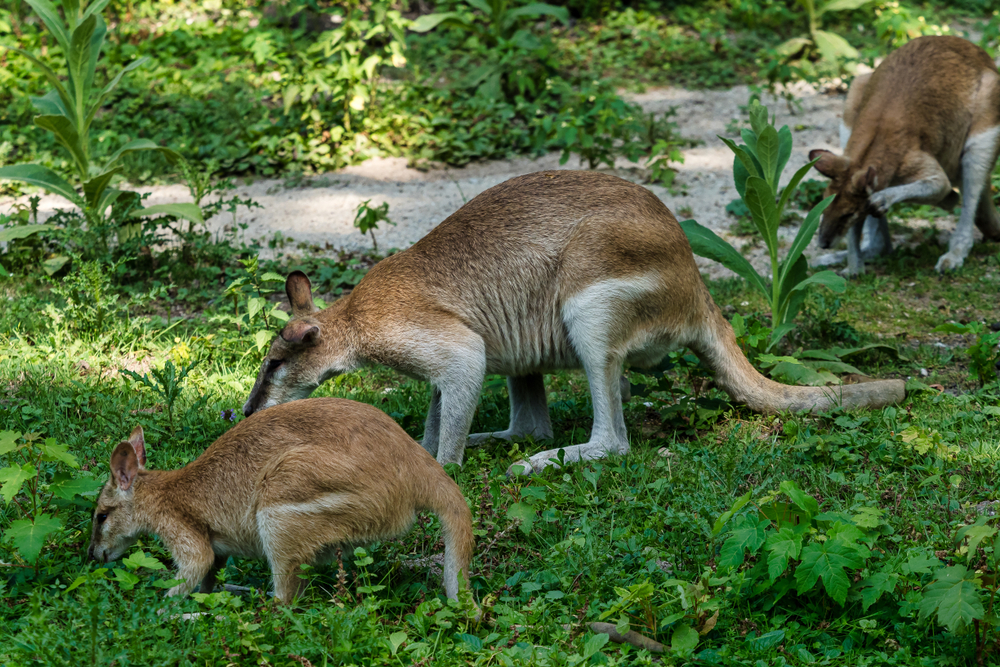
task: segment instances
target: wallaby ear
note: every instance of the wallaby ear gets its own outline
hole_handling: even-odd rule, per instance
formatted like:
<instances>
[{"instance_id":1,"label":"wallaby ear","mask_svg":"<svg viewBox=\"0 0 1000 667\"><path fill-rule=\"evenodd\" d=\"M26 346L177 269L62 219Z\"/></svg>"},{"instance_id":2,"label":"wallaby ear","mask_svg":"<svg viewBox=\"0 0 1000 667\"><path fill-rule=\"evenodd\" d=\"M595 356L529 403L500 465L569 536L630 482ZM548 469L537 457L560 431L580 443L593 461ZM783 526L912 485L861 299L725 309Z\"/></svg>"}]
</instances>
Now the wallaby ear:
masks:
<instances>
[{"instance_id":1,"label":"wallaby ear","mask_svg":"<svg viewBox=\"0 0 1000 667\"><path fill-rule=\"evenodd\" d=\"M832 178L839 174L844 172L848 167L850 162L848 158L836 155L825 149L813 149L809 154L809 161L818 160L814 166L820 173L828 177Z\"/></svg>"},{"instance_id":2,"label":"wallaby ear","mask_svg":"<svg viewBox=\"0 0 1000 667\"><path fill-rule=\"evenodd\" d=\"M144 468L146 463L146 453L143 428L137 424L132 432L128 441L131 445L136 455L138 464L140 468Z\"/></svg>"},{"instance_id":3,"label":"wallaby ear","mask_svg":"<svg viewBox=\"0 0 1000 667\"><path fill-rule=\"evenodd\" d=\"M318 338L320 333L320 329L319 325L312 321L305 319L290 320L281 332L281 338L287 342L299 344L314 344Z\"/></svg>"},{"instance_id":4,"label":"wallaby ear","mask_svg":"<svg viewBox=\"0 0 1000 667\"><path fill-rule=\"evenodd\" d=\"M302 271L294 271L286 278L286 292L291 308L292 314L296 316L301 316L310 314L315 312L311 289L311 284L307 276Z\"/></svg>"},{"instance_id":5,"label":"wallaby ear","mask_svg":"<svg viewBox=\"0 0 1000 667\"><path fill-rule=\"evenodd\" d=\"M112 478L120 490L125 491L130 489L136 477L139 470L139 465L135 450L130 442L120 442L111 455L110 465Z\"/></svg>"}]
</instances>

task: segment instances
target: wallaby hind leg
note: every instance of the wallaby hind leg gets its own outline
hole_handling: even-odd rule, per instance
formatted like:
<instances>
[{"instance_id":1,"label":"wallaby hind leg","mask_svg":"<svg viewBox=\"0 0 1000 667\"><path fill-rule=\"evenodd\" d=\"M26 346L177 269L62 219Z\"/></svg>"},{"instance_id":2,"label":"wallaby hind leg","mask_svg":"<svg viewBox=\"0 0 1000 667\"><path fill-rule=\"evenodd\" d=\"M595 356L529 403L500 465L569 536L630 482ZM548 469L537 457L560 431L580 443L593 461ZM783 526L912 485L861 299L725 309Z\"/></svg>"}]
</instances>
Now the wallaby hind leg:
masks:
<instances>
[{"instance_id":1,"label":"wallaby hind leg","mask_svg":"<svg viewBox=\"0 0 1000 667\"><path fill-rule=\"evenodd\" d=\"M510 403L510 415L509 428L503 431L473 434L469 436L469 446L478 445L492 438L508 440L512 438L530 436L536 439L551 439L553 435L547 404L544 379L541 373L518 377L510 376L507 380Z\"/></svg>"},{"instance_id":2,"label":"wallaby hind leg","mask_svg":"<svg viewBox=\"0 0 1000 667\"><path fill-rule=\"evenodd\" d=\"M621 284L610 286L598 283L572 297L563 308L563 317L572 343L582 364L587 377L593 405L594 420L590 439L587 443L543 451L510 467L507 474L516 473L515 466L520 466L523 473L537 472L554 463L562 448L565 462L599 459L611 454L623 454L629 452L629 443L624 420L621 392L621 377L623 364L627 355L624 350L616 349L609 340L618 323L635 317L634 309L629 301L642 297L649 286Z\"/></svg>"},{"instance_id":3,"label":"wallaby hind leg","mask_svg":"<svg viewBox=\"0 0 1000 667\"><path fill-rule=\"evenodd\" d=\"M989 177L995 163L1000 135L1000 126L996 126L971 137L966 142L961 158L962 172L962 209L958 223L949 241L949 251L939 258L935 268L939 272L955 270L961 267L973 244L973 227L976 222L982 203L979 198L989 198Z\"/></svg>"},{"instance_id":4,"label":"wallaby hind leg","mask_svg":"<svg viewBox=\"0 0 1000 667\"><path fill-rule=\"evenodd\" d=\"M427 452L436 457L439 445L440 429L441 399L441 390L436 386L432 386L431 391L431 400L425 424L425 429L423 438L420 443Z\"/></svg>"},{"instance_id":5,"label":"wallaby hind leg","mask_svg":"<svg viewBox=\"0 0 1000 667\"><path fill-rule=\"evenodd\" d=\"M991 241L1000 241L1000 213L998 213L989 188L985 188L981 195L976 215L975 224L983 234L985 239Z\"/></svg>"},{"instance_id":6,"label":"wallaby hind leg","mask_svg":"<svg viewBox=\"0 0 1000 667\"><path fill-rule=\"evenodd\" d=\"M449 349L448 365L440 376L431 380L441 391L439 436L436 460L442 464L453 463L462 464L469 431L481 391L486 368L485 345L481 338L470 336L467 347Z\"/></svg>"}]
</instances>

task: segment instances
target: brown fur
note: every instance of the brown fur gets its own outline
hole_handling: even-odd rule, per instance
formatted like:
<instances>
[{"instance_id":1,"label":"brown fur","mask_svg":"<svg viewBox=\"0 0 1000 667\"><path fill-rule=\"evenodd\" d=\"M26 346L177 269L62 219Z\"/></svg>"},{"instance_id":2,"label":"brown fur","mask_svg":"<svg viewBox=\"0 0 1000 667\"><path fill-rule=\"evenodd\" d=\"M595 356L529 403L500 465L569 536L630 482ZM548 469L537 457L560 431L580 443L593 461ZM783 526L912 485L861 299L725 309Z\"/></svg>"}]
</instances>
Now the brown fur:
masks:
<instances>
[{"instance_id":1,"label":"brown fur","mask_svg":"<svg viewBox=\"0 0 1000 667\"><path fill-rule=\"evenodd\" d=\"M351 294L318 313L304 296L302 273L288 277L288 292L295 316L273 343L244 409L247 413L310 394L324 379L371 364L383 364L434 385L423 445L442 462L460 462L485 372L508 375L512 408L511 427L497 437L552 437L541 374L564 368L585 368L594 399L595 423L590 443L566 450L567 461L628 451L618 380L623 362L645 367L656 363L673 347L690 346L716 371L718 383L732 396L758 410L825 409L840 401L849 406L882 404L902 398L902 383L826 389L782 386L763 377L744 359L729 325L715 305L698 272L688 241L670 211L648 190L618 178L591 172L555 171L516 177L477 196L409 249L377 263ZM290 333L307 325L320 328L314 340L299 343ZM492 434L478 434L471 439L478 443ZM537 470L548 458L532 459Z\"/></svg>"},{"instance_id":2,"label":"brown fur","mask_svg":"<svg viewBox=\"0 0 1000 667\"><path fill-rule=\"evenodd\" d=\"M932 36L915 39L889 55L872 74L857 78L849 91L843 121L850 134L842 158L822 149L812 150L810 159L820 158L815 168L832 179L825 193L837 197L824 212L819 232L819 245L827 249L868 216L884 216L888 208L900 200L936 204L950 210L958 200L951 187L961 187L968 220L967 240L961 221L948 253L938 264L939 271L959 267L971 246L971 224L973 220L988 238L1000 239L1000 221L989 193L988 180L1000 146L989 133L1000 126L1000 81L995 64L983 50L962 38ZM974 163L989 162L983 175ZM980 199L984 178L987 188Z\"/></svg>"},{"instance_id":3,"label":"brown fur","mask_svg":"<svg viewBox=\"0 0 1000 667\"><path fill-rule=\"evenodd\" d=\"M102 563L119 558L141 534L157 534L170 551L184 581L168 594L188 594L200 581L202 592L211 592L218 567L230 556L267 557L272 568L276 597L289 603L299 591L299 565L327 560L336 547L363 544L405 535L419 511L430 510L440 517L445 533L445 587L451 597L457 595L459 570L467 579L474 545L470 512L458 487L437 463L388 416L370 406L342 399L318 398L289 403L246 418L212 444L198 459L178 471L146 470L136 453L144 451L141 429L116 447L111 459L112 475L97 501L89 555Z\"/></svg>"}]
</instances>

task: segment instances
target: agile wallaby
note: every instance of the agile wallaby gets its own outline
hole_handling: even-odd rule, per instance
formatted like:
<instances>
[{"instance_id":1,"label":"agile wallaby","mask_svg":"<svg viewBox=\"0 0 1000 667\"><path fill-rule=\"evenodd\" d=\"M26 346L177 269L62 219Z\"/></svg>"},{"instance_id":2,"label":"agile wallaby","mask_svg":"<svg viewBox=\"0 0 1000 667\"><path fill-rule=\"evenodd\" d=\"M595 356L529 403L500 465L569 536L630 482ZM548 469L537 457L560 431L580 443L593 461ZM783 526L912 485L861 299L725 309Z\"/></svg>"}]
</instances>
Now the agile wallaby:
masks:
<instances>
[{"instance_id":1,"label":"agile wallaby","mask_svg":"<svg viewBox=\"0 0 1000 667\"><path fill-rule=\"evenodd\" d=\"M410 529L419 510L436 512L445 530L444 585L449 598L458 596L460 574L467 579L474 546L470 512L459 488L429 454L410 438L392 419L374 407L343 399L317 398L290 403L245 419L217 440L197 460L176 471L147 470L143 431L137 426L128 442L121 442L111 454L111 476L98 498L88 556L102 563L117 560L143 534L157 534L170 551L184 582L170 589L167 595L186 595L200 582L202 592L212 592L217 572L229 556L267 558L272 570L276 597L289 604L299 592L299 565L327 561L339 547L398 537Z\"/></svg>"},{"instance_id":2,"label":"agile wallaby","mask_svg":"<svg viewBox=\"0 0 1000 667\"><path fill-rule=\"evenodd\" d=\"M939 258L935 269L942 272L959 268L973 245L973 224L990 240L1000 240L1000 218L990 195L989 178L1000 148L1000 74L987 52L959 37L930 36L914 39L889 55L873 73L855 78L847 97L841 139L844 155L840 157L820 148L810 152L810 160L819 158L815 168L832 179L824 196L837 195L823 215L819 231L819 245L825 249L834 246L844 234L848 234L848 274L864 272L863 261L891 250L886 214L892 205L904 201L935 204L949 210L959 202L952 185L960 186L962 211L947 252ZM871 244L861 251L862 221Z\"/></svg>"},{"instance_id":3,"label":"agile wallaby","mask_svg":"<svg viewBox=\"0 0 1000 667\"><path fill-rule=\"evenodd\" d=\"M528 435L552 437L542 374L561 368L584 368L595 408L590 442L565 448L565 460L593 459L629 450L618 379L623 365L654 366L672 347L689 346L715 371L717 383L734 398L762 411L826 409L832 406L881 406L904 398L903 381L882 381L834 388L790 387L765 379L745 360L730 326L713 301L700 276L689 243L670 211L650 191L614 176L581 171L549 171L513 178L478 195L410 248L377 263L351 293L318 313L314 307L309 279L299 271L287 276L286 289L293 315L272 344L244 408L246 414L309 395L323 380L375 362L432 383L432 397L422 445L442 463L460 463L485 373L507 374L511 413L507 431L472 435L469 443ZM522 470L538 470L550 464L558 449L535 454Z\"/></svg>"}]
</instances>

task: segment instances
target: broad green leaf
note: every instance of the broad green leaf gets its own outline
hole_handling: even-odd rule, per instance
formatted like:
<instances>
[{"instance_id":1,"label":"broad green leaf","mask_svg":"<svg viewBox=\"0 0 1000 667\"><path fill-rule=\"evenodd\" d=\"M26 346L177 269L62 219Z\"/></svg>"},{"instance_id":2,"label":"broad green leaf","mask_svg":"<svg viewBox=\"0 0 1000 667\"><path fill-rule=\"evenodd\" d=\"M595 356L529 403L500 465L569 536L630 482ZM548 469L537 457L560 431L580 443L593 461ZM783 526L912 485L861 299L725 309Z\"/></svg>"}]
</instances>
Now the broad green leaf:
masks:
<instances>
[{"instance_id":1,"label":"broad green leaf","mask_svg":"<svg viewBox=\"0 0 1000 667\"><path fill-rule=\"evenodd\" d=\"M89 206L95 209L100 201L112 178L117 174L123 171L123 168L119 166L101 173L84 183L83 188L85 200Z\"/></svg>"},{"instance_id":2,"label":"broad green leaf","mask_svg":"<svg viewBox=\"0 0 1000 667\"><path fill-rule=\"evenodd\" d=\"M901 572L912 574L928 574L940 568L942 564L941 561L928 550L921 553L917 553L910 556L907 561L900 566Z\"/></svg>"},{"instance_id":3,"label":"broad green leaf","mask_svg":"<svg viewBox=\"0 0 1000 667\"><path fill-rule=\"evenodd\" d=\"M136 139L129 142L117 150L107 161L104 168L106 170L112 168L121 158L130 153L149 150L154 150L162 153L172 164L177 162L180 158L179 154L171 149L160 146L151 140L147 139Z\"/></svg>"},{"instance_id":4,"label":"broad green leaf","mask_svg":"<svg viewBox=\"0 0 1000 667\"><path fill-rule=\"evenodd\" d=\"M55 256L46 260L42 263L42 268L48 276L52 276L58 272L63 266L70 261L70 257L62 255Z\"/></svg>"},{"instance_id":5,"label":"broad green leaf","mask_svg":"<svg viewBox=\"0 0 1000 667\"><path fill-rule=\"evenodd\" d=\"M160 561L143 551L138 551L123 559L122 564L131 570L135 570L144 567L153 570L164 570L165 566Z\"/></svg>"},{"instance_id":6,"label":"broad green leaf","mask_svg":"<svg viewBox=\"0 0 1000 667\"><path fill-rule=\"evenodd\" d=\"M806 218L800 227L781 266L781 279L783 282L812 239L819 225L821 215L835 197L831 196L819 203L807 214ZM782 194L782 201L784 201L785 193Z\"/></svg>"},{"instance_id":7,"label":"broad green leaf","mask_svg":"<svg viewBox=\"0 0 1000 667\"><path fill-rule=\"evenodd\" d=\"M787 272L779 285L779 293L778 302L775 309L777 313L777 321L781 324L793 322L807 295L806 291L795 292L795 287L808 278L808 263L805 256L801 255ZM779 266L779 275L783 274L783 269Z\"/></svg>"},{"instance_id":8,"label":"broad green leaf","mask_svg":"<svg viewBox=\"0 0 1000 667\"><path fill-rule=\"evenodd\" d=\"M745 202L751 213L754 223L764 239L770 253L774 257L777 251L777 233L779 222L772 189L764 179L756 176L752 176L747 179Z\"/></svg>"},{"instance_id":9,"label":"broad green leaf","mask_svg":"<svg viewBox=\"0 0 1000 667\"><path fill-rule=\"evenodd\" d=\"M409 26L410 30L420 33L427 32L442 24L449 26L470 27L469 22L458 12L444 12L442 13L426 14L417 18Z\"/></svg>"},{"instance_id":10,"label":"broad green leaf","mask_svg":"<svg viewBox=\"0 0 1000 667\"><path fill-rule=\"evenodd\" d=\"M760 104L759 100L754 100L748 109L751 126L756 135L760 137L768 125L768 116L767 109L764 105Z\"/></svg>"},{"instance_id":11,"label":"broad green leaf","mask_svg":"<svg viewBox=\"0 0 1000 667\"><path fill-rule=\"evenodd\" d=\"M37 470L30 463L26 463L19 467L15 465L0 469L0 494L4 499L6 503L10 503L14 497L20 490L23 483L37 476Z\"/></svg>"},{"instance_id":12,"label":"broad green leaf","mask_svg":"<svg viewBox=\"0 0 1000 667\"><path fill-rule=\"evenodd\" d=\"M775 53L780 56L785 57L789 57L799 52L808 45L812 43L811 39L801 37L797 37L788 40L775 48Z\"/></svg>"},{"instance_id":13,"label":"broad green leaf","mask_svg":"<svg viewBox=\"0 0 1000 667\"><path fill-rule=\"evenodd\" d=\"M790 157L792 150L792 137L791 132L787 125L783 125L778 131L779 143L779 153L774 182L776 188L782 173Z\"/></svg>"},{"instance_id":14,"label":"broad green leaf","mask_svg":"<svg viewBox=\"0 0 1000 667\"><path fill-rule=\"evenodd\" d=\"M0 167L0 180L13 180L27 183L41 187L54 194L60 195L79 207L83 208L83 201L70 184L52 170L37 164L22 164Z\"/></svg>"},{"instance_id":15,"label":"broad green leaf","mask_svg":"<svg viewBox=\"0 0 1000 667\"><path fill-rule=\"evenodd\" d=\"M746 186L746 181L750 174L738 156L734 156L733 168L734 184L741 199L745 198Z\"/></svg>"},{"instance_id":16,"label":"broad green leaf","mask_svg":"<svg viewBox=\"0 0 1000 667\"><path fill-rule=\"evenodd\" d=\"M488 0L466 0L467 4L483 12L486 16L490 17L495 21L500 21L501 16L495 14L494 9ZM502 6L498 7L502 12Z\"/></svg>"},{"instance_id":17,"label":"broad green leaf","mask_svg":"<svg viewBox=\"0 0 1000 667\"><path fill-rule=\"evenodd\" d=\"M971 566L980 543L984 540L997 535L997 531L994 527L986 525L981 525L977 526L969 526L967 532L964 528L958 535L959 540L968 537L968 542L967 563Z\"/></svg>"},{"instance_id":18,"label":"broad green leaf","mask_svg":"<svg viewBox=\"0 0 1000 667\"><path fill-rule=\"evenodd\" d=\"M90 581L106 579L108 570L107 568L101 568L85 575L82 575L76 578L63 592L68 593L77 588L81 585Z\"/></svg>"},{"instance_id":19,"label":"broad green leaf","mask_svg":"<svg viewBox=\"0 0 1000 667\"><path fill-rule=\"evenodd\" d=\"M718 567L723 570L737 567L744 562L746 549L753 555L763 545L765 538L765 531L770 522L766 520L762 521L754 514L750 515L742 515L735 517L730 525L729 536L721 548Z\"/></svg>"},{"instance_id":20,"label":"broad green leaf","mask_svg":"<svg viewBox=\"0 0 1000 667\"><path fill-rule=\"evenodd\" d=\"M0 242L9 242L18 239L25 238L39 232L53 231L59 229L56 225L46 224L38 224L34 225L22 225L0 229Z\"/></svg>"},{"instance_id":21,"label":"broad green leaf","mask_svg":"<svg viewBox=\"0 0 1000 667\"><path fill-rule=\"evenodd\" d=\"M751 156L742 146L738 146L735 142L727 138L716 135L731 149L747 171L752 176L760 176L760 172Z\"/></svg>"},{"instance_id":22,"label":"broad green leaf","mask_svg":"<svg viewBox=\"0 0 1000 667\"><path fill-rule=\"evenodd\" d=\"M817 273L800 282L792 288L792 292L800 291L811 285L816 284L825 286L837 293L843 293L846 289L846 283L845 279L829 269Z\"/></svg>"},{"instance_id":23,"label":"broad green leaf","mask_svg":"<svg viewBox=\"0 0 1000 667\"><path fill-rule=\"evenodd\" d=\"M84 19L93 14L100 14L107 5L109 4L110 0L95 0L88 3L85 11L80 19Z\"/></svg>"},{"instance_id":24,"label":"broad green leaf","mask_svg":"<svg viewBox=\"0 0 1000 667\"><path fill-rule=\"evenodd\" d=\"M785 526L779 531L768 536L764 546L765 550L768 554L767 561L769 579L773 581L786 571L790 559L798 559L802 548L802 536L800 532L789 526Z\"/></svg>"},{"instance_id":25,"label":"broad green leaf","mask_svg":"<svg viewBox=\"0 0 1000 667\"><path fill-rule=\"evenodd\" d=\"M692 651L697 645L700 638L698 632L688 624L677 625L671 637L671 649L676 652L685 652Z\"/></svg>"},{"instance_id":26,"label":"broad green leaf","mask_svg":"<svg viewBox=\"0 0 1000 667\"><path fill-rule=\"evenodd\" d=\"M507 511L507 517L512 520L520 520L520 529L525 535L530 534L534 523L536 519L536 511L534 507L528 504L519 502L510 506Z\"/></svg>"},{"instance_id":27,"label":"broad green leaf","mask_svg":"<svg viewBox=\"0 0 1000 667\"><path fill-rule=\"evenodd\" d=\"M760 290L765 296L769 296L769 289L763 279L746 259L729 244L716 235L713 231L692 220L687 220L680 223L681 227L688 239L694 253L698 255L718 262L747 280L750 285Z\"/></svg>"},{"instance_id":28,"label":"broad green leaf","mask_svg":"<svg viewBox=\"0 0 1000 667\"><path fill-rule=\"evenodd\" d=\"M49 31L54 37L64 52L69 51L70 36L66 29L65 24L56 7L48 0L25 0L40 17Z\"/></svg>"},{"instance_id":29,"label":"broad green leaf","mask_svg":"<svg viewBox=\"0 0 1000 667\"><path fill-rule=\"evenodd\" d=\"M540 16L551 16L557 19L565 25L568 24L570 19L569 12L566 8L552 5L545 3L532 3L514 9L506 13L506 23L508 27L513 25L515 19L523 17L532 18Z\"/></svg>"},{"instance_id":30,"label":"broad green leaf","mask_svg":"<svg viewBox=\"0 0 1000 667\"><path fill-rule=\"evenodd\" d=\"M264 282L276 282L285 283L286 277L274 272L266 272L260 275L260 280Z\"/></svg>"},{"instance_id":31,"label":"broad green leaf","mask_svg":"<svg viewBox=\"0 0 1000 667\"><path fill-rule=\"evenodd\" d=\"M43 75L50 84L52 85L70 116L75 116L75 103L58 75L50 68L32 54L24 50L15 47L0 45L29 59Z\"/></svg>"},{"instance_id":32,"label":"broad green leaf","mask_svg":"<svg viewBox=\"0 0 1000 667\"><path fill-rule=\"evenodd\" d=\"M816 371L829 371L830 373L841 374L852 373L861 375L862 371L854 366L841 361L813 360L802 360L804 365Z\"/></svg>"},{"instance_id":33,"label":"broad green leaf","mask_svg":"<svg viewBox=\"0 0 1000 667\"><path fill-rule=\"evenodd\" d=\"M30 97L32 104L42 115L59 115L70 116L69 111L65 106L56 90L51 90L42 97Z\"/></svg>"},{"instance_id":34,"label":"broad green leaf","mask_svg":"<svg viewBox=\"0 0 1000 667\"><path fill-rule=\"evenodd\" d=\"M885 572L879 572L860 582L860 589L862 600L863 609L866 613L870 607L881 598L884 593L891 592L895 589L898 578L897 574Z\"/></svg>"},{"instance_id":35,"label":"broad green leaf","mask_svg":"<svg viewBox=\"0 0 1000 667\"><path fill-rule=\"evenodd\" d=\"M259 351L263 351L270 341L271 335L267 330L261 330L255 333L255 345Z\"/></svg>"},{"instance_id":36,"label":"broad green leaf","mask_svg":"<svg viewBox=\"0 0 1000 667\"><path fill-rule=\"evenodd\" d=\"M136 574L120 568L116 568L113 572L113 580L118 582L121 589L128 591L132 590L135 585L139 583L140 579Z\"/></svg>"},{"instance_id":37,"label":"broad green leaf","mask_svg":"<svg viewBox=\"0 0 1000 667\"><path fill-rule=\"evenodd\" d=\"M64 115L41 115L34 118L35 124L40 127L53 133L58 141L70 154L83 174L90 163L73 122Z\"/></svg>"},{"instance_id":38,"label":"broad green leaf","mask_svg":"<svg viewBox=\"0 0 1000 667\"><path fill-rule=\"evenodd\" d=\"M751 129L743 128L740 132L741 137L746 145L748 151L752 154L757 154L757 136Z\"/></svg>"},{"instance_id":39,"label":"broad green leaf","mask_svg":"<svg viewBox=\"0 0 1000 667\"><path fill-rule=\"evenodd\" d=\"M203 223L204 219L200 207L193 203L176 203L172 204L160 204L133 211L130 217L145 217L159 215L170 215L197 223Z\"/></svg>"},{"instance_id":40,"label":"broad green leaf","mask_svg":"<svg viewBox=\"0 0 1000 667\"><path fill-rule=\"evenodd\" d=\"M71 94L74 98L76 109L82 109L87 100L88 91L86 87L87 73L91 58L91 38L93 37L97 21L96 16L91 15L76 26L71 36L69 49L66 53Z\"/></svg>"},{"instance_id":41,"label":"broad green leaf","mask_svg":"<svg viewBox=\"0 0 1000 667\"><path fill-rule=\"evenodd\" d=\"M733 515L745 506L750 501L751 493L749 490L745 495L737 499L731 508L721 515L714 525L712 532L713 536L717 536L720 532L723 526L731 519Z\"/></svg>"},{"instance_id":42,"label":"broad green leaf","mask_svg":"<svg viewBox=\"0 0 1000 667\"><path fill-rule=\"evenodd\" d=\"M960 564L940 569L936 574L935 580L924 589L924 598L920 605L920 619L925 620L936 614L937 621L951 632L956 632L966 627L974 620L983 618L984 612L979 593L980 584L975 578L975 573Z\"/></svg>"},{"instance_id":43,"label":"broad green leaf","mask_svg":"<svg viewBox=\"0 0 1000 667\"><path fill-rule=\"evenodd\" d=\"M66 500L71 500L77 495L85 496L90 495L98 491L104 486L103 482L93 479L82 477L72 479L66 479L50 485L49 490L57 496Z\"/></svg>"},{"instance_id":44,"label":"broad green leaf","mask_svg":"<svg viewBox=\"0 0 1000 667\"><path fill-rule=\"evenodd\" d=\"M822 579L827 594L840 605L844 604L851 582L847 573L847 569L857 569L863 566L863 561L854 547L839 540L829 540L825 542L812 542L802 549L802 559L795 572L797 594L806 593L814 587L818 580Z\"/></svg>"},{"instance_id":45,"label":"broad green leaf","mask_svg":"<svg viewBox=\"0 0 1000 667\"><path fill-rule=\"evenodd\" d=\"M88 130L92 122L94 117L101 107L107 97L117 86L125 74L137 68L146 63L150 59L144 56L133 61L120 70L117 74L104 88L94 101L87 114L84 127L84 133Z\"/></svg>"},{"instance_id":46,"label":"broad green leaf","mask_svg":"<svg viewBox=\"0 0 1000 667\"><path fill-rule=\"evenodd\" d=\"M784 493L801 509L806 512L812 517L816 516L819 512L819 506L817 501L811 496L800 489L796 482L789 480L784 480L779 486L780 491Z\"/></svg>"},{"instance_id":47,"label":"broad green leaf","mask_svg":"<svg viewBox=\"0 0 1000 667\"><path fill-rule=\"evenodd\" d=\"M12 542L24 560L30 563L35 563L45 543L47 537L62 529L62 521L48 514L41 514L36 517L34 523L27 519L23 519L12 522L4 534L4 539Z\"/></svg>"},{"instance_id":48,"label":"broad green leaf","mask_svg":"<svg viewBox=\"0 0 1000 667\"><path fill-rule=\"evenodd\" d=\"M598 633L589 637L585 643L583 649L583 657L585 661L602 649L606 645L609 640L609 635L605 633Z\"/></svg>"},{"instance_id":49,"label":"broad green leaf","mask_svg":"<svg viewBox=\"0 0 1000 667\"><path fill-rule=\"evenodd\" d=\"M388 638L390 645L392 655L395 655L401 645L409 639L405 632L400 631L392 634Z\"/></svg>"},{"instance_id":50,"label":"broad green leaf","mask_svg":"<svg viewBox=\"0 0 1000 667\"><path fill-rule=\"evenodd\" d=\"M41 461L60 461L73 468L79 468L79 464L74 456L68 452L68 445L62 444L57 444L56 438L47 438L40 447L42 454Z\"/></svg>"},{"instance_id":51,"label":"broad green leaf","mask_svg":"<svg viewBox=\"0 0 1000 667\"><path fill-rule=\"evenodd\" d=\"M255 316L260 313L266 303L266 299L258 297L254 297L247 300L247 308L248 318L251 322Z\"/></svg>"},{"instance_id":52,"label":"broad green leaf","mask_svg":"<svg viewBox=\"0 0 1000 667\"><path fill-rule=\"evenodd\" d=\"M829 62L835 62L840 58L844 58L853 60L859 57L857 50L853 47L842 37L834 33L821 30L817 30L813 31L813 38L822 58Z\"/></svg>"},{"instance_id":53,"label":"broad green leaf","mask_svg":"<svg viewBox=\"0 0 1000 667\"><path fill-rule=\"evenodd\" d=\"M783 380L790 384L810 386L823 386L831 384L836 385L841 384L841 380L828 371L814 369L800 363L794 364L787 362L781 362L773 367L770 372L772 378Z\"/></svg>"},{"instance_id":54,"label":"broad green leaf","mask_svg":"<svg viewBox=\"0 0 1000 667\"><path fill-rule=\"evenodd\" d=\"M869 530L877 528L881 522L881 517L885 512L877 507L860 507L857 512L852 518L857 526L864 529Z\"/></svg>"},{"instance_id":55,"label":"broad green leaf","mask_svg":"<svg viewBox=\"0 0 1000 667\"><path fill-rule=\"evenodd\" d=\"M872 2L874 0L831 0L831 1L818 7L816 11L818 16L830 11L835 11L854 10Z\"/></svg>"},{"instance_id":56,"label":"broad green leaf","mask_svg":"<svg viewBox=\"0 0 1000 667\"><path fill-rule=\"evenodd\" d=\"M0 434L0 455L4 455L21 447L15 442L23 435L19 432L13 431L2 431Z\"/></svg>"},{"instance_id":57,"label":"broad green leaf","mask_svg":"<svg viewBox=\"0 0 1000 667\"><path fill-rule=\"evenodd\" d=\"M798 325L793 322L785 322L777 327L772 331L767 349L769 351L775 346L790 332Z\"/></svg>"},{"instance_id":58,"label":"broad green leaf","mask_svg":"<svg viewBox=\"0 0 1000 667\"><path fill-rule=\"evenodd\" d=\"M477 636L465 633L456 633L455 637L465 644L468 649L473 652L477 652L481 650L483 646L483 641Z\"/></svg>"},{"instance_id":59,"label":"broad green leaf","mask_svg":"<svg viewBox=\"0 0 1000 667\"><path fill-rule=\"evenodd\" d=\"M788 201L798 186L801 181L809 170L819 160L817 159L805 165L798 170L783 190L779 200L778 207L779 213L783 213Z\"/></svg>"},{"instance_id":60,"label":"broad green leaf","mask_svg":"<svg viewBox=\"0 0 1000 667\"><path fill-rule=\"evenodd\" d=\"M94 16L95 22L95 26L90 38L89 51L89 58L84 71L84 79L83 83L85 92L84 103L89 96L93 85L94 76L103 45L107 29L105 22L102 16L98 13L91 12L92 7L88 7L88 11L84 14L84 20L88 20L90 16ZM103 2L99 1L94 5L99 5Z\"/></svg>"},{"instance_id":61,"label":"broad green leaf","mask_svg":"<svg viewBox=\"0 0 1000 667\"><path fill-rule=\"evenodd\" d=\"M777 190L777 168L780 157L780 141L777 132L773 126L767 125L758 137L757 146L757 155L764 177L772 192Z\"/></svg>"},{"instance_id":62,"label":"broad green leaf","mask_svg":"<svg viewBox=\"0 0 1000 667\"><path fill-rule=\"evenodd\" d=\"M752 638L748 637L746 641L754 651L763 651L774 647L780 644L785 638L785 630L776 630L764 634L758 637Z\"/></svg>"}]
</instances>

